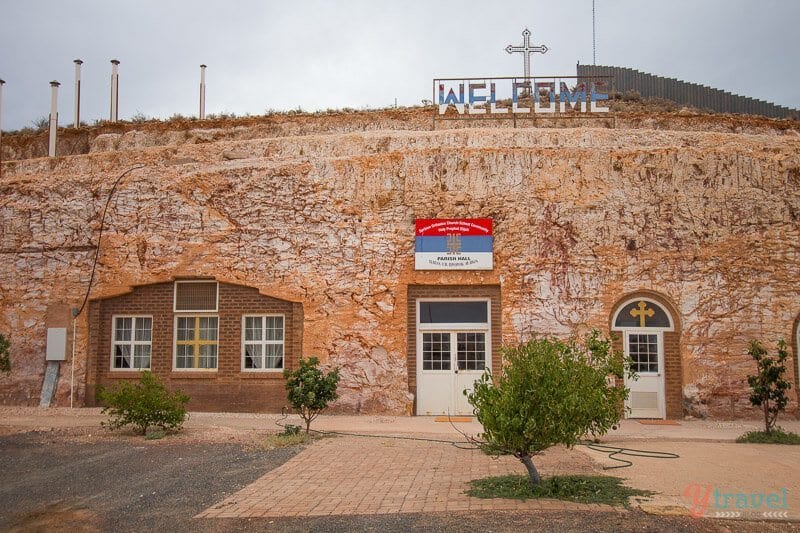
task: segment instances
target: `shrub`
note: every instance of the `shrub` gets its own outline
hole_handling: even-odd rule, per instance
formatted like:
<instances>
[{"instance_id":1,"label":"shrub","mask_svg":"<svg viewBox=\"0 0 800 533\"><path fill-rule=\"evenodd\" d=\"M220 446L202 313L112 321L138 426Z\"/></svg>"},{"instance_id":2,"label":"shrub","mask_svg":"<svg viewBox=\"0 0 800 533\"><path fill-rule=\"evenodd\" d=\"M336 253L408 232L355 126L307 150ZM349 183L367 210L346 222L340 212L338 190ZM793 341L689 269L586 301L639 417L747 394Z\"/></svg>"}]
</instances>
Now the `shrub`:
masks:
<instances>
[{"instance_id":1,"label":"shrub","mask_svg":"<svg viewBox=\"0 0 800 533\"><path fill-rule=\"evenodd\" d=\"M737 438L736 443L780 444L800 445L800 435L792 432L787 432L779 427L774 427L770 433L759 431L751 431Z\"/></svg>"},{"instance_id":2,"label":"shrub","mask_svg":"<svg viewBox=\"0 0 800 533\"><path fill-rule=\"evenodd\" d=\"M10 342L4 335L0 334L0 371L6 373L10 372L11 368L10 355L9 357L10 349Z\"/></svg>"},{"instance_id":3,"label":"shrub","mask_svg":"<svg viewBox=\"0 0 800 533\"><path fill-rule=\"evenodd\" d=\"M310 424L327 405L338 397L336 391L339 379L339 369L333 369L325 375L318 367L319 361L315 356L308 359L301 358L298 369L294 371L284 370L284 375L287 379L285 386L288 393L288 400L293 408L297 410L300 416L305 422L307 435L310 430Z\"/></svg>"},{"instance_id":4,"label":"shrub","mask_svg":"<svg viewBox=\"0 0 800 533\"><path fill-rule=\"evenodd\" d=\"M555 476L542 481L535 489L531 488L529 481L525 476L515 475L506 475L470 481L470 488L465 492L470 496L480 498L500 498L524 500L534 498L556 499L582 503L601 504L630 507L630 497L647 497L653 495L652 491L636 489L624 485L622 479L608 476L597 476L577 475Z\"/></svg>"},{"instance_id":5,"label":"shrub","mask_svg":"<svg viewBox=\"0 0 800 533\"><path fill-rule=\"evenodd\" d=\"M641 95L638 91L634 90L628 90L622 94L622 100L626 102L638 102L642 100Z\"/></svg>"},{"instance_id":6,"label":"shrub","mask_svg":"<svg viewBox=\"0 0 800 533\"><path fill-rule=\"evenodd\" d=\"M788 356L787 344L781 339L777 345L777 357L770 356L758 340L751 340L748 353L756 362L758 373L753 376L748 376L748 383L752 390L750 397L752 405L763 409L766 434L770 434L774 428L777 417L786 407L788 400L786 392L792 385L783 378L786 368L785 363Z\"/></svg>"},{"instance_id":7,"label":"shrub","mask_svg":"<svg viewBox=\"0 0 800 533\"><path fill-rule=\"evenodd\" d=\"M45 131L49 129L50 121L49 115L48 117L42 116L32 121L32 123L36 132L40 132Z\"/></svg>"},{"instance_id":8,"label":"shrub","mask_svg":"<svg viewBox=\"0 0 800 533\"><path fill-rule=\"evenodd\" d=\"M135 124L139 124L147 122L149 120L147 116L143 113L137 110L137 112L130 118L130 122L134 123Z\"/></svg>"},{"instance_id":9,"label":"shrub","mask_svg":"<svg viewBox=\"0 0 800 533\"><path fill-rule=\"evenodd\" d=\"M483 427L481 447L487 454L512 454L527 467L531 487L535 489L540 479L531 457L556 444L572 447L586 434L603 435L616 424L622 416L628 391L606 381L608 376L622 377L624 370L623 357L612 349L610 340L601 337L599 331L594 331L585 338L583 345L546 338L535 338L517 347L501 349L505 363L499 377L495 378L488 369L475 385L473 392L466 394L477 418Z\"/></svg>"},{"instance_id":10,"label":"shrub","mask_svg":"<svg viewBox=\"0 0 800 533\"><path fill-rule=\"evenodd\" d=\"M113 430L129 425L135 426L142 435L147 434L147 429L152 426L167 430L179 430L186 418L185 404L191 399L180 391L169 393L158 378L148 371L141 373L140 381L136 385L126 382L120 383L108 390L101 386L98 387L97 396L101 403L106 404L101 413L109 415L109 420L100 424Z\"/></svg>"}]
</instances>

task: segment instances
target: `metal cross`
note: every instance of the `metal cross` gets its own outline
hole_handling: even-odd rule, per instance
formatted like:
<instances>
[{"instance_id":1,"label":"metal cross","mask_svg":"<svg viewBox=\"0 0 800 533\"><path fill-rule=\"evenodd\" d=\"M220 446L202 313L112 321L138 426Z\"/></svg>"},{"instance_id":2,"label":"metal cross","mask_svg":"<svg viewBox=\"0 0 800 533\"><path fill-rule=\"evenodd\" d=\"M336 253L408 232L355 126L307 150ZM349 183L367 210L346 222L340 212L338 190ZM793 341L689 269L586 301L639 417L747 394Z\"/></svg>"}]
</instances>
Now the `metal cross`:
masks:
<instances>
[{"instance_id":1,"label":"metal cross","mask_svg":"<svg viewBox=\"0 0 800 533\"><path fill-rule=\"evenodd\" d=\"M655 311L651 308L652 309L647 309L647 303L644 301L639 301L638 305L638 309L631 309L630 312L631 316L635 318L638 316L640 320L640 327L646 327L646 317L652 317L655 315Z\"/></svg>"},{"instance_id":2,"label":"metal cross","mask_svg":"<svg viewBox=\"0 0 800 533\"><path fill-rule=\"evenodd\" d=\"M545 45L536 45L532 46L530 43L530 37L531 33L526 27L522 33L523 37L523 44L516 46L511 45L507 46L505 50L510 54L520 52L524 54L524 78L526 79L530 78L530 64L531 54L536 52L544 54L549 50Z\"/></svg>"}]
</instances>

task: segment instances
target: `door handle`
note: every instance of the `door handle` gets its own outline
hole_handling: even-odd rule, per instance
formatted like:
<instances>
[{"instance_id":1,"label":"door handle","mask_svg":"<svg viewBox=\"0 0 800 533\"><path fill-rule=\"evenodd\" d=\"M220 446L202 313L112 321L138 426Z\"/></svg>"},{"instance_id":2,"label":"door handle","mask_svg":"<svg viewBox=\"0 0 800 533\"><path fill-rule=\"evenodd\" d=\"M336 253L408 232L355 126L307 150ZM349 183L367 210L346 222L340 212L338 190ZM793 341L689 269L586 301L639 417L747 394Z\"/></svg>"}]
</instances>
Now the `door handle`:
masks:
<instances>
[{"instance_id":1,"label":"door handle","mask_svg":"<svg viewBox=\"0 0 800 533\"><path fill-rule=\"evenodd\" d=\"M457 370L456 368L454 371L455 374L458 374L459 372L458 368Z\"/></svg>"}]
</instances>

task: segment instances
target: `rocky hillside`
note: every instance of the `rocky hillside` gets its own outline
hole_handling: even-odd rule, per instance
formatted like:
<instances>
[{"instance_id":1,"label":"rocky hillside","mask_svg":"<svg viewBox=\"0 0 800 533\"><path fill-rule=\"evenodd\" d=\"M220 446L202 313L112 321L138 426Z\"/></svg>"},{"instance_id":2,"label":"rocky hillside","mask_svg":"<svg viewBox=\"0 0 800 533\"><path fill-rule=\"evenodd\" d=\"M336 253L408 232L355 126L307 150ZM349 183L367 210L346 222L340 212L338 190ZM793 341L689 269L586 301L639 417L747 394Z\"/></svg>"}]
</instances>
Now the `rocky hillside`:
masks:
<instances>
[{"instance_id":1,"label":"rocky hillside","mask_svg":"<svg viewBox=\"0 0 800 533\"><path fill-rule=\"evenodd\" d=\"M431 131L431 110L415 109L195 122L128 124L65 132L60 141L77 155L40 159L39 136L4 135L0 209L0 331L11 333L13 373L0 379L0 402L37 403L42 380L48 308L79 305L84 297L95 254L101 212L115 178L135 164L147 165L128 174L112 199L104 230L92 298L118 294L133 286L185 276L206 276L259 288L265 294L304 303L304 351L343 368L340 409L358 412L410 413L405 342L408 284L500 284L502 288L502 334L509 344L534 334L564 334L593 327L607 329L613 304L626 294L644 288L666 295L680 312L685 410L688 414L723 416L750 413L745 377L753 365L744 352L749 338L790 339L800 306L800 140L797 123L750 117L631 112L617 115L615 128L592 126L517 128L476 125ZM491 217L496 227L494 272L418 272L413 270L413 224L417 217ZM87 322L84 314L78 321L76 377L79 398L85 372ZM62 371L57 401L66 402L70 376Z\"/></svg>"},{"instance_id":2,"label":"rocky hillside","mask_svg":"<svg viewBox=\"0 0 800 533\"><path fill-rule=\"evenodd\" d=\"M137 122L102 123L94 127L60 128L58 134L57 155L63 156L186 144L199 144L211 142L374 131L424 131L433 129L434 108L429 107L392 109L375 111L335 111L313 114L288 112L257 117L237 118L215 118L203 121L186 119L163 121L154 120ZM717 115L686 108L678 109L669 101L655 100L645 102L619 100L612 103L616 118L554 120L543 117L519 122L520 127L536 126L553 128L596 127L610 127L620 129L661 129L683 131L711 131L736 133L800 135L800 121L768 119L764 117L743 115ZM3 133L0 159L4 161L47 157L48 135L44 130L37 132L24 130L19 132ZM472 127L513 128L509 121L479 121L449 122L439 121L436 129Z\"/></svg>"}]
</instances>

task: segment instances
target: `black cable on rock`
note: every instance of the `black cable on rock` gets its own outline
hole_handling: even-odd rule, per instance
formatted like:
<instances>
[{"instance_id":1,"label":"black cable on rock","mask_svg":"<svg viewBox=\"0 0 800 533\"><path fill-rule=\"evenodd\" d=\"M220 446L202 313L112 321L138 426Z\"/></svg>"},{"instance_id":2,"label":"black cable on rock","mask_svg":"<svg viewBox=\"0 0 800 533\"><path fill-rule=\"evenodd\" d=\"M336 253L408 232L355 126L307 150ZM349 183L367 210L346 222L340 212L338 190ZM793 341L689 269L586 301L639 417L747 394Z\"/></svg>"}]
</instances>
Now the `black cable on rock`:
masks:
<instances>
[{"instance_id":1,"label":"black cable on rock","mask_svg":"<svg viewBox=\"0 0 800 533\"><path fill-rule=\"evenodd\" d=\"M127 174L138 169L144 168L146 165L142 164L138 164L130 168L117 177L111 188L107 197L100 222L98 239L95 256L93 262L90 279L87 288L81 307L73 310L73 318L77 317L84 310L89 298L98 262L105 219L108 207L118 185Z\"/></svg>"}]
</instances>

